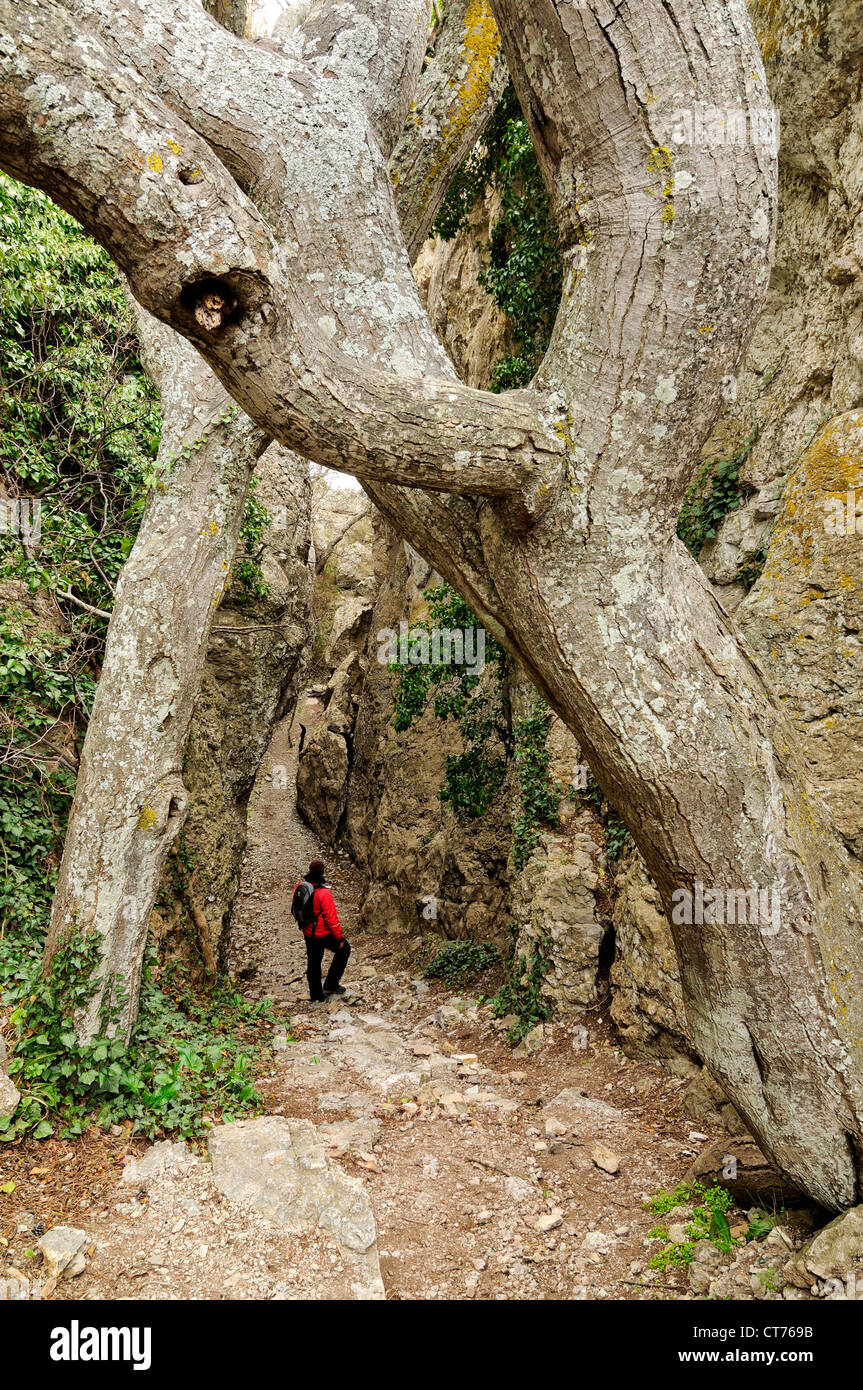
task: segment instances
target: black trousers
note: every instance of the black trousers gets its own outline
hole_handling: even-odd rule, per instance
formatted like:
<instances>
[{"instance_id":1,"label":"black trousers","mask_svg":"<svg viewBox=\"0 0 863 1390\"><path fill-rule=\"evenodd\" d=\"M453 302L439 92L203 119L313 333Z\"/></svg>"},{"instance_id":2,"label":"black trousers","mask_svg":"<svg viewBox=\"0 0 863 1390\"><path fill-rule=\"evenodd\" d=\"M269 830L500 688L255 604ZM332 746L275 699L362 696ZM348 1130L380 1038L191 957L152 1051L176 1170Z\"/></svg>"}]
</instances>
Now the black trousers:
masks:
<instances>
[{"instance_id":1,"label":"black trousers","mask_svg":"<svg viewBox=\"0 0 863 1390\"><path fill-rule=\"evenodd\" d=\"M347 940L338 941L332 934L322 937L305 937L307 956L307 977L311 1001L323 999L323 990L337 988L352 950ZM323 987L321 981L321 970L323 955L326 950L332 951L333 955Z\"/></svg>"}]
</instances>

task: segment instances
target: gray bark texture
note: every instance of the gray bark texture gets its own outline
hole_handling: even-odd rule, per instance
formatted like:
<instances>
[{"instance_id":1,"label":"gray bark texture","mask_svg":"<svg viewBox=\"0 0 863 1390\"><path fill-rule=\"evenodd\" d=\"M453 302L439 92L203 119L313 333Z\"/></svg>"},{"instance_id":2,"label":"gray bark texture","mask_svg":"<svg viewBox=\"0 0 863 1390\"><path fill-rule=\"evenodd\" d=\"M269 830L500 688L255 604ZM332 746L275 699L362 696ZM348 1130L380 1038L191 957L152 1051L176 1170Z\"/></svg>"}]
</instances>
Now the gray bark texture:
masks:
<instances>
[{"instance_id":1,"label":"gray bark texture","mask_svg":"<svg viewBox=\"0 0 863 1390\"><path fill-rule=\"evenodd\" d=\"M104 0L0 0L0 165L48 191L109 248L145 309L189 339L257 428L314 461L355 473L387 518L464 596L574 731L603 790L629 824L671 917L679 890L773 891L782 905L778 931L738 919L674 924L692 1042L776 1164L829 1209L858 1201L863 1144L861 953L858 896L850 863L811 788L790 727L755 660L675 535L680 502L720 403L720 385L739 363L768 286L776 211L776 158L768 143L673 142L676 116L699 105L770 117L764 70L744 0L651 0L626 8L600 0L493 0L494 16L558 217L565 257L564 297L549 352L531 388L497 397L463 387L434 337L412 279L389 172L390 152L409 112L427 41L426 21L407 0L315 3L282 45L248 45L181 0L130 0L116 10ZM171 785L156 810L170 834Z\"/></svg>"}]
</instances>

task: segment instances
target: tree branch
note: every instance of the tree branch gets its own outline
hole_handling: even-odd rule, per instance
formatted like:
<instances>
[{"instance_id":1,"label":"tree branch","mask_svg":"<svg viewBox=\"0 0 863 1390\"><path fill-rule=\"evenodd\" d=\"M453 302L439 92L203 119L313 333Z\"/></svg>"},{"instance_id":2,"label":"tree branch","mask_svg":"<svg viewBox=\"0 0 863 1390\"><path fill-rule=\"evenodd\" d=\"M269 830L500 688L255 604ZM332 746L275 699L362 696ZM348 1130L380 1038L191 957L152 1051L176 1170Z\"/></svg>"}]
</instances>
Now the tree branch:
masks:
<instances>
[{"instance_id":1,"label":"tree branch","mask_svg":"<svg viewBox=\"0 0 863 1390\"><path fill-rule=\"evenodd\" d=\"M487 0L448 0L441 23L434 34L433 50L423 71L408 123L395 148L392 160L392 173L400 219L411 261L415 260L457 170L476 143L502 95L508 76L496 24Z\"/></svg>"},{"instance_id":2,"label":"tree branch","mask_svg":"<svg viewBox=\"0 0 863 1390\"><path fill-rule=\"evenodd\" d=\"M9 172L47 190L99 238L125 272L140 303L192 340L236 401L262 429L307 458L367 480L508 499L524 525L546 508L561 474L565 445L558 403L529 391L498 397L450 382L422 380L407 363L404 376L359 362L336 347L328 326L290 283L286 259L263 216L242 193L203 141L142 87L136 74L116 61L95 35L84 33L57 0L24 5L0 0L0 15L18 38L3 56L4 81L0 95L0 162ZM29 23L12 25L24 9Z\"/></svg>"}]
</instances>

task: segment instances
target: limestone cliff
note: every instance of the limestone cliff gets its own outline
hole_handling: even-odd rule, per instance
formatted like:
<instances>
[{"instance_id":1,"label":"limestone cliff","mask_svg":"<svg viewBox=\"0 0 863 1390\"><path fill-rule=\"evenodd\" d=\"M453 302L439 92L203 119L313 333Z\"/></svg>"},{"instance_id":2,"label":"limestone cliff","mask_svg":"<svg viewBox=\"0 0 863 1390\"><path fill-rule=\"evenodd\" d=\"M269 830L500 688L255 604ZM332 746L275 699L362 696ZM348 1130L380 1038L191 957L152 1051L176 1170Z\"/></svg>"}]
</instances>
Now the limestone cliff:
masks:
<instances>
[{"instance_id":1,"label":"limestone cliff","mask_svg":"<svg viewBox=\"0 0 863 1390\"><path fill-rule=\"evenodd\" d=\"M311 646L312 629L310 550L311 487L307 464L286 450L271 445L257 466L255 498L270 512L271 520L264 533L259 564L267 594L250 599L236 579L232 580L213 627L203 681L192 724L184 764L184 778L191 797L188 817L177 848L171 856L154 927L163 951L197 966L201 959L210 969L223 964L246 839L246 808L255 778L276 722L297 697Z\"/></svg>"}]
</instances>

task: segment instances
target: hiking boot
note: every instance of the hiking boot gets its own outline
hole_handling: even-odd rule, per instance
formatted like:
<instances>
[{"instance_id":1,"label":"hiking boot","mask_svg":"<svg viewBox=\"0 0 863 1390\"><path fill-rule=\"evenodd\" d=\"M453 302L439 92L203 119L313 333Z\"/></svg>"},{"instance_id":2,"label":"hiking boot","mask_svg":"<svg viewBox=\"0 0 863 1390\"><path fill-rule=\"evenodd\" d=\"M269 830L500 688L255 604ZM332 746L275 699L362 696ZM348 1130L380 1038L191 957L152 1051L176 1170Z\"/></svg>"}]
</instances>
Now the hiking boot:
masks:
<instances>
[{"instance_id":1,"label":"hiking boot","mask_svg":"<svg viewBox=\"0 0 863 1390\"><path fill-rule=\"evenodd\" d=\"M325 984L324 991L325 998L328 995L346 995L346 988L339 985L331 986L326 986Z\"/></svg>"}]
</instances>

